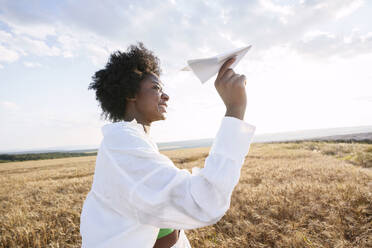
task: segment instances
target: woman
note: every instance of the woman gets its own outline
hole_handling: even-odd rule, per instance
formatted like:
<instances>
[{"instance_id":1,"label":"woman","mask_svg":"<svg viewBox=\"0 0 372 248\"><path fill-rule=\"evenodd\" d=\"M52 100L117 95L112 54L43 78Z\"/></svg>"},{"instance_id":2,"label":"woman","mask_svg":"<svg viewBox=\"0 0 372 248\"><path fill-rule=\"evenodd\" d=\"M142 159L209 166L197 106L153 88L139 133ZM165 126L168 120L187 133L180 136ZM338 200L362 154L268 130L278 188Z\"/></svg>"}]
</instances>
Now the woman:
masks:
<instances>
[{"instance_id":1,"label":"woman","mask_svg":"<svg viewBox=\"0 0 372 248\"><path fill-rule=\"evenodd\" d=\"M99 147L92 187L83 205L80 228L83 247L123 247L146 248L191 247L184 230L215 224L229 210L231 194L239 179L241 167L248 152L255 127L243 121L246 105L245 76L236 74L229 67L234 61L234 57L223 64L214 84L226 107L226 113L203 168L193 168L192 173L184 169L179 169L165 156L159 153L158 148L149 135L152 122L166 119L166 112L169 96L164 92L160 78L159 60L139 42L138 46L131 45L126 53L118 52L112 54L104 69L96 72L88 89L96 90L96 98L99 102L105 117L113 122L102 127L103 139Z\"/></svg>"}]
</instances>

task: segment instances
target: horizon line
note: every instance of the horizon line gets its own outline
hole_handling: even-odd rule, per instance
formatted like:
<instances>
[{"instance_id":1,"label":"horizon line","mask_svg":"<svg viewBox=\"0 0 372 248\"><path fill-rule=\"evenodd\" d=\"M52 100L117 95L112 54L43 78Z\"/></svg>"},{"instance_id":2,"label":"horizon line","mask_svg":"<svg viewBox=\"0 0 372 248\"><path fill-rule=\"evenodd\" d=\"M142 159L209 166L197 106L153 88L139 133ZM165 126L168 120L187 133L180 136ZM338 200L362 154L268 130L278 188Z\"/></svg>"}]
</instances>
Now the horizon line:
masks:
<instances>
[{"instance_id":1,"label":"horizon line","mask_svg":"<svg viewBox=\"0 0 372 248\"><path fill-rule=\"evenodd\" d=\"M0 150L0 154L13 153L21 153L42 151L46 151L57 152L57 151L64 152L80 150L89 150L98 149L99 144L95 145L75 145L55 146L51 147L31 148L21 148L6 150ZM272 135L289 134L293 133L293 134L301 132L306 132L332 130L352 128L354 129L359 128L371 128L371 130L366 131L361 133L367 133L372 131L372 125L362 125L358 126L339 127L329 128L310 129L290 130L292 131L272 132L255 134L253 138L259 136ZM185 142L206 141L213 140L215 137L208 137L210 138L192 139L184 140L166 141L156 142L158 145L165 144ZM347 134L356 134L356 131ZM343 134L330 134L333 135L345 135Z\"/></svg>"}]
</instances>

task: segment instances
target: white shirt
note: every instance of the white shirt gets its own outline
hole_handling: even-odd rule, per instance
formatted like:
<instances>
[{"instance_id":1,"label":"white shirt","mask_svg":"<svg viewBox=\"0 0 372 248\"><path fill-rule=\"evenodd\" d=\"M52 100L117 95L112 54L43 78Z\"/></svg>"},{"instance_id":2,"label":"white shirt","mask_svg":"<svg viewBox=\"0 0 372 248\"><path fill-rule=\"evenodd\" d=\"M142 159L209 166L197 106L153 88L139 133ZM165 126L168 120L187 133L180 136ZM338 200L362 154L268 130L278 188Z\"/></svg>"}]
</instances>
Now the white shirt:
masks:
<instances>
[{"instance_id":1,"label":"white shirt","mask_svg":"<svg viewBox=\"0 0 372 248\"><path fill-rule=\"evenodd\" d=\"M239 180L241 167L248 152L256 127L234 117L224 117L208 156L202 169L194 167L191 174L188 170L177 168L169 158L159 152L158 147L144 131L142 126L135 121L129 122L122 121L104 125L102 131L104 136L98 151L92 187L84 203L81 216L80 230L82 237L82 247L93 248L122 248L127 247L152 248L156 240L160 228L172 228L181 230L179 241L172 247L183 248L191 247L183 229L192 229L214 224L221 219L230 206L231 193Z\"/></svg>"}]
</instances>

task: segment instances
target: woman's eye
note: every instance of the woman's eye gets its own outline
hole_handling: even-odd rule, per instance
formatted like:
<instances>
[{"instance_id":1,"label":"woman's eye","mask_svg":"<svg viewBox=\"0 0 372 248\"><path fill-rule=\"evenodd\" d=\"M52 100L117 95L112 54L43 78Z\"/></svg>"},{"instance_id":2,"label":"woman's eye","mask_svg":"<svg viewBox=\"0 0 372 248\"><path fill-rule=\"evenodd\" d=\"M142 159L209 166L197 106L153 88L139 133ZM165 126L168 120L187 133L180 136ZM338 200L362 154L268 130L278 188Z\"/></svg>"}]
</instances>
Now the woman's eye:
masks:
<instances>
[{"instance_id":1,"label":"woman's eye","mask_svg":"<svg viewBox=\"0 0 372 248\"><path fill-rule=\"evenodd\" d=\"M153 88L157 90L161 90L162 89L158 86L154 86Z\"/></svg>"}]
</instances>

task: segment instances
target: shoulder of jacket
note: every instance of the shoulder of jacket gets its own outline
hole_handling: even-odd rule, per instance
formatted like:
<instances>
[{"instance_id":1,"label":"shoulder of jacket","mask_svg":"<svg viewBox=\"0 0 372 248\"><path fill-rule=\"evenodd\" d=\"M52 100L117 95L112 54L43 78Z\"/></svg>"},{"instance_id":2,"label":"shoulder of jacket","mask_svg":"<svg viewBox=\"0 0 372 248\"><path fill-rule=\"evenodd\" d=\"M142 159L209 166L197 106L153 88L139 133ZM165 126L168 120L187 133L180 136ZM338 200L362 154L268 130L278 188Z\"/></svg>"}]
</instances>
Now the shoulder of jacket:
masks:
<instances>
[{"instance_id":1,"label":"shoulder of jacket","mask_svg":"<svg viewBox=\"0 0 372 248\"><path fill-rule=\"evenodd\" d=\"M152 150L153 148L151 144L146 137L146 135L143 129L141 130L142 126L128 122L116 122L114 123L107 124L102 127L102 132L104 137L104 141L105 145L111 148L127 150L125 149L148 149Z\"/></svg>"}]
</instances>

